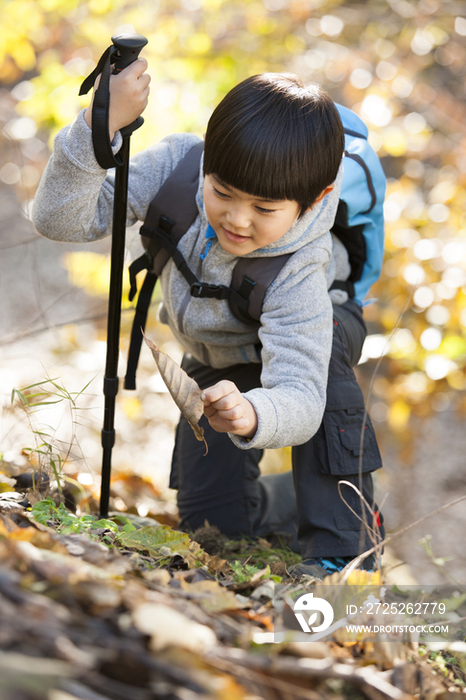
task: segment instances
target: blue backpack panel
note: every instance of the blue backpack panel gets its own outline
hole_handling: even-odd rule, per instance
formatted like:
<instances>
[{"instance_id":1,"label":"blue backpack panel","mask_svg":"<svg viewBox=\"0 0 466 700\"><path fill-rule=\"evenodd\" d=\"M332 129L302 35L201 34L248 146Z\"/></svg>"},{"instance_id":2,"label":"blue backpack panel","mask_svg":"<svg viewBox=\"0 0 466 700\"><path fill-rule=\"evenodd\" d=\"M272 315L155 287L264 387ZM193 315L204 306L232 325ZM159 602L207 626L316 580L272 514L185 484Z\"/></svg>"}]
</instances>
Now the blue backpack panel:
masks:
<instances>
[{"instance_id":1,"label":"blue backpack panel","mask_svg":"<svg viewBox=\"0 0 466 700\"><path fill-rule=\"evenodd\" d=\"M362 269L357 272L354 284L355 300L362 304L370 288L378 279L381 273L384 250L384 225L383 206L386 188L386 179L379 159L367 140L368 130L363 121L353 112L344 106L337 104L336 106L340 114L345 132L345 147L344 172L339 202L346 204L346 228L361 232L364 239L365 249L363 253ZM337 213L337 224L339 218Z\"/></svg>"}]
</instances>

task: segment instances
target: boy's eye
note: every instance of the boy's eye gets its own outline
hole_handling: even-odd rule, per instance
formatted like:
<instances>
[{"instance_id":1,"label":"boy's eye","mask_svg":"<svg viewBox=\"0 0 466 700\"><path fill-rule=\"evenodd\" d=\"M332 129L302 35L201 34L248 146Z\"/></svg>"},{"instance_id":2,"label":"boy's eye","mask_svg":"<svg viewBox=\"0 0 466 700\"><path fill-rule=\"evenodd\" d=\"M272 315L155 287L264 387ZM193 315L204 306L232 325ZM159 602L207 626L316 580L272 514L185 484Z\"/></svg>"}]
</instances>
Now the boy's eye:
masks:
<instances>
[{"instance_id":1,"label":"boy's eye","mask_svg":"<svg viewBox=\"0 0 466 700\"><path fill-rule=\"evenodd\" d=\"M216 187L212 185L212 188L216 196L217 196L224 199L230 199L230 195L217 189ZM258 206L255 206L256 210L261 213L266 214L271 214L275 212L277 210L273 209L270 209Z\"/></svg>"},{"instance_id":2,"label":"boy's eye","mask_svg":"<svg viewBox=\"0 0 466 700\"><path fill-rule=\"evenodd\" d=\"M216 195L223 198L229 198L229 195L226 193L220 191L214 187L213 188L213 189Z\"/></svg>"},{"instance_id":3,"label":"boy's eye","mask_svg":"<svg viewBox=\"0 0 466 700\"><path fill-rule=\"evenodd\" d=\"M275 210L273 209L269 209L261 207L256 207L257 211L258 211L261 213L269 214L274 213Z\"/></svg>"}]
</instances>

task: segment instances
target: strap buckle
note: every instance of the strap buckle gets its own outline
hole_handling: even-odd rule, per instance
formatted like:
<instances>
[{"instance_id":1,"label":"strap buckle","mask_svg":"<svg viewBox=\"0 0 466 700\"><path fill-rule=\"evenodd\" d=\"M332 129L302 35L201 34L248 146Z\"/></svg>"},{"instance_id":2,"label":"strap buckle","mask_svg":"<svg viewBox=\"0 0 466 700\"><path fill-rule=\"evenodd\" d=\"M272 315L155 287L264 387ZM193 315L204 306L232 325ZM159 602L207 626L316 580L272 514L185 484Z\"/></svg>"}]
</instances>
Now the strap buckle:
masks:
<instances>
[{"instance_id":1,"label":"strap buckle","mask_svg":"<svg viewBox=\"0 0 466 700\"><path fill-rule=\"evenodd\" d=\"M190 288L191 295L196 298L207 298L228 299L231 293L231 289L223 285L208 284L200 282L194 282Z\"/></svg>"}]
</instances>

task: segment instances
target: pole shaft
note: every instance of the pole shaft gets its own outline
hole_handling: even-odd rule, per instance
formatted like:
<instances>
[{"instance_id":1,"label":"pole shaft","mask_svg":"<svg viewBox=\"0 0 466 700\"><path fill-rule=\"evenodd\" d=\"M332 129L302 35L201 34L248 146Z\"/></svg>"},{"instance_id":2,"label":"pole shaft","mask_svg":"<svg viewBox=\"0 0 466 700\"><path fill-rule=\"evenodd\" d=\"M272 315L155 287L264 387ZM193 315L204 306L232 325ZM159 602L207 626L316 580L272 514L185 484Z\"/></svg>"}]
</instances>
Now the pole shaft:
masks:
<instances>
[{"instance_id":1,"label":"pole shaft","mask_svg":"<svg viewBox=\"0 0 466 700\"><path fill-rule=\"evenodd\" d=\"M103 427L102 432L102 445L103 449L100 506L100 517L107 517L109 507L112 448L115 440L114 420L115 414L115 402L118 391L118 368L120 328L125 246L127 201L127 197L129 166L129 136L123 139L123 144L120 152L123 157L123 164L117 167L115 173L115 183L112 232L111 261L107 326L107 345L106 364L104 380L104 394L105 398Z\"/></svg>"}]
</instances>

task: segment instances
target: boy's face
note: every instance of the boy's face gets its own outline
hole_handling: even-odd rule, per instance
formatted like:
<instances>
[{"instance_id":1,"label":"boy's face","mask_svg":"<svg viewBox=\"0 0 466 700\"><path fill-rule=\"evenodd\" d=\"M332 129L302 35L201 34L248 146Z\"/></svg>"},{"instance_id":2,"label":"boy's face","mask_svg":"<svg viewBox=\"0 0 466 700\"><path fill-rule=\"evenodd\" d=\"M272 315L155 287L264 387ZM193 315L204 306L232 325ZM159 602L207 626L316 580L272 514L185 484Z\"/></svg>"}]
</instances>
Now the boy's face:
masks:
<instances>
[{"instance_id":1,"label":"boy's face","mask_svg":"<svg viewBox=\"0 0 466 700\"><path fill-rule=\"evenodd\" d=\"M207 219L214 230L223 249L232 254L241 256L264 247L282 237L296 220L300 211L300 206L297 201L283 200L279 201L263 200L236 189L218 179L213 173L205 176L204 193L204 199Z\"/></svg>"}]
</instances>

